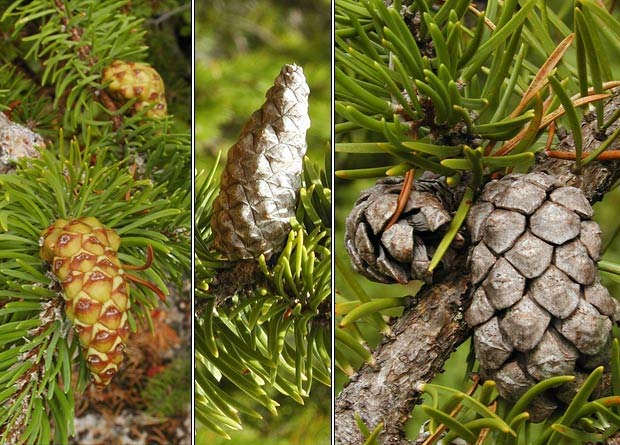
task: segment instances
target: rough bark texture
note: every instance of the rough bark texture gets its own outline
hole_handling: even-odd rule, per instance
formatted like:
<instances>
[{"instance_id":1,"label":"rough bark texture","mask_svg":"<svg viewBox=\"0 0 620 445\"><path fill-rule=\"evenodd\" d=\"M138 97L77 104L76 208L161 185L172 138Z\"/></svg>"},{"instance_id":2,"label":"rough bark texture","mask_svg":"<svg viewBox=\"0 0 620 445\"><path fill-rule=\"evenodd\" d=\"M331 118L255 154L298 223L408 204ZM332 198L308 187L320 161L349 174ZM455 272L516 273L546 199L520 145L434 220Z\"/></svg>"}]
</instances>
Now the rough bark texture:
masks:
<instances>
[{"instance_id":1,"label":"rough bark texture","mask_svg":"<svg viewBox=\"0 0 620 445\"><path fill-rule=\"evenodd\" d=\"M463 318L463 311L467 305L469 281L465 266L464 254L455 265L455 273L447 276L434 285L422 287L415 299L418 303L407 309L392 328L393 336L384 339L373 355L376 361L374 365L364 365L338 397L335 410L337 443L361 445L364 441L352 414L358 413L371 429L382 421L386 424L380 443L392 445L409 443L404 437L403 425L409 418L413 405L419 402L419 394L413 390L417 383L430 381L443 367L453 350L471 334L471 330Z\"/></svg>"},{"instance_id":2,"label":"rough bark texture","mask_svg":"<svg viewBox=\"0 0 620 445\"><path fill-rule=\"evenodd\" d=\"M616 433L614 434L606 440L605 444L608 445L620 445L620 433ZM588 444L586 445L596 445L596 444L592 442L588 442Z\"/></svg>"},{"instance_id":3,"label":"rough bark texture","mask_svg":"<svg viewBox=\"0 0 620 445\"><path fill-rule=\"evenodd\" d=\"M372 431L380 421L385 423L378 442L386 445L411 444L404 436L404 424L408 419L415 404L420 402L420 393L415 391L416 382L429 382L441 370L450 353L470 336L472 331L461 316L472 298L464 256L456 259L452 274L435 277L435 285L423 287L418 294L418 304L408 307L393 327L394 336L385 339L374 351L373 356L376 362L374 366L364 365L337 397L335 411L335 442L342 445L358 445L364 442L353 415L358 415ZM572 170L574 162L548 158L542 153L532 171L541 171L554 175L565 184L581 188L592 204L601 199L620 178L620 162L601 163L593 162L576 175ZM585 152L594 150L603 138L596 131L596 122L592 119L583 119L582 128ZM620 105L620 99L617 94L606 103L605 114L607 120ZM573 138L569 134L554 149L574 152ZM607 130L607 135L611 134L618 126L618 121ZM609 149L618 149L620 142L615 141Z\"/></svg>"}]
</instances>

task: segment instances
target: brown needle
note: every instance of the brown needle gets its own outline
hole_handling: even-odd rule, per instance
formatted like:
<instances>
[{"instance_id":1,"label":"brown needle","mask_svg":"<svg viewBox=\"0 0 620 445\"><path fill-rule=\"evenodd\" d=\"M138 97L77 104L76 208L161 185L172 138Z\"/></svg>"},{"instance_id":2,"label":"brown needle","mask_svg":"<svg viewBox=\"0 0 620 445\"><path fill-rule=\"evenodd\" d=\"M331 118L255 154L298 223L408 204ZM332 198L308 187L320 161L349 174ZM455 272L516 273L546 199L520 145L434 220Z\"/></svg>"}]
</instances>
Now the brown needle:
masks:
<instances>
[{"instance_id":1,"label":"brown needle","mask_svg":"<svg viewBox=\"0 0 620 445\"><path fill-rule=\"evenodd\" d=\"M552 121L549 126L549 128L546 145L545 146L545 151L549 151L550 148L552 144L555 133L556 126L555 125L555 121Z\"/></svg>"},{"instance_id":2,"label":"brown needle","mask_svg":"<svg viewBox=\"0 0 620 445\"><path fill-rule=\"evenodd\" d=\"M396 210L387 224L385 230L387 230L398 221L407 203L411 193L415 174L415 169L410 169L405 175L405 179L398 198Z\"/></svg>"},{"instance_id":3,"label":"brown needle","mask_svg":"<svg viewBox=\"0 0 620 445\"><path fill-rule=\"evenodd\" d=\"M551 150L547 150L545 153L550 157L559 159L570 160L576 160L576 152L568 152ZM609 150L603 152L596 157L596 161L607 161L620 160L620 150ZM588 156L590 153L582 153L582 159Z\"/></svg>"},{"instance_id":4,"label":"brown needle","mask_svg":"<svg viewBox=\"0 0 620 445\"><path fill-rule=\"evenodd\" d=\"M128 280L144 286L148 288L154 292L162 302L166 303L166 297L163 291L154 284L136 276L126 273L125 276Z\"/></svg>"},{"instance_id":5,"label":"brown needle","mask_svg":"<svg viewBox=\"0 0 620 445\"><path fill-rule=\"evenodd\" d=\"M141 266L127 265L123 265L123 269L128 270L134 270L136 271L145 270L151 267L153 259L153 250L152 248L149 244L147 247L147 256L145 264Z\"/></svg>"},{"instance_id":6,"label":"brown needle","mask_svg":"<svg viewBox=\"0 0 620 445\"><path fill-rule=\"evenodd\" d=\"M154 292L162 302L166 302L166 297L163 291L154 284L136 276L126 273L125 272L125 277L129 280L134 282L145 286ZM149 244L147 247L147 256L145 264L141 266L125 265L122 267L126 270L134 270L136 271L145 270L151 267L153 260L153 249Z\"/></svg>"},{"instance_id":7,"label":"brown needle","mask_svg":"<svg viewBox=\"0 0 620 445\"><path fill-rule=\"evenodd\" d=\"M480 431L476 445L482 445L490 432L490 428L484 428ZM496 401L492 403L492 404L489 408L491 412L495 413L497 408L497 401Z\"/></svg>"}]
</instances>

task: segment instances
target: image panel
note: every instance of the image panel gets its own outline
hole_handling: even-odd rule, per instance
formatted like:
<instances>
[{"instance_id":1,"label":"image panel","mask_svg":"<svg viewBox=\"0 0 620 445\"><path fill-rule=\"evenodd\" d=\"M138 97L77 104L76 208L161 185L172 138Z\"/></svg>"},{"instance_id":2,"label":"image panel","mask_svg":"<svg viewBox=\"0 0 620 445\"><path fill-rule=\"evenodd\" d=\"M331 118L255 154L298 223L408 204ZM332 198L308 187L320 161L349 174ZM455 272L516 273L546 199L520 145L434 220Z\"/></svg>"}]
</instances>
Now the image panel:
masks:
<instances>
[{"instance_id":1,"label":"image panel","mask_svg":"<svg viewBox=\"0 0 620 445\"><path fill-rule=\"evenodd\" d=\"M195 399L196 443L223 444L329 444L331 440L331 140L331 7L329 1L307 2L262 0L251 2L232 0L196 4L196 115L195 284Z\"/></svg>"},{"instance_id":2,"label":"image panel","mask_svg":"<svg viewBox=\"0 0 620 445\"><path fill-rule=\"evenodd\" d=\"M0 1L0 159L0 444L191 444L191 258L191 3L187 1L150 2L144 1Z\"/></svg>"},{"instance_id":3,"label":"image panel","mask_svg":"<svg viewBox=\"0 0 620 445\"><path fill-rule=\"evenodd\" d=\"M620 424L614 410L603 405L619 395L618 298L620 247L618 240L619 160L620 12L617 2L602 2L336 0L335 171L335 439L337 444L559 444L616 443Z\"/></svg>"}]
</instances>

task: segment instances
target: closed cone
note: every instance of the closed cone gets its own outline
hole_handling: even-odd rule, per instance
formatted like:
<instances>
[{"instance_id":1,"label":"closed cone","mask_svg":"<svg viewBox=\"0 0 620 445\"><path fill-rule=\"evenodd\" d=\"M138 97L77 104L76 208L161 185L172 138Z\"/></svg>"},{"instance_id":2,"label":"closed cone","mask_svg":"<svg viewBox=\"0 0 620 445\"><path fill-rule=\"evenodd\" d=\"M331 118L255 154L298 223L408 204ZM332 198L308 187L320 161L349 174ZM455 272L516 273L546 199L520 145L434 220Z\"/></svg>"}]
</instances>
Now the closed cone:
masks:
<instances>
[{"instance_id":1,"label":"closed cone","mask_svg":"<svg viewBox=\"0 0 620 445\"><path fill-rule=\"evenodd\" d=\"M159 118L167 116L167 107L164 82L158 72L151 66L145 63L116 60L103 72L103 80L112 82L106 87L115 95L126 100L137 98L133 106L134 110L138 111L143 108L150 108L145 114L150 117Z\"/></svg>"},{"instance_id":2,"label":"closed cone","mask_svg":"<svg viewBox=\"0 0 620 445\"><path fill-rule=\"evenodd\" d=\"M87 217L73 220L60 219L43 231L40 255L43 259L51 264L52 270L62 285L66 316L74 325L94 385L99 389L105 387L117 372L123 359L123 353L129 332L127 312L130 306L128 286L117 253L120 243L120 238L114 231L104 226L95 218Z\"/></svg>"},{"instance_id":3,"label":"closed cone","mask_svg":"<svg viewBox=\"0 0 620 445\"><path fill-rule=\"evenodd\" d=\"M310 126L308 111L309 90L302 68L296 65L285 65L266 94L266 101L251 117L244 126L238 140L229 151L225 168L221 178L220 192L213 205L213 216L211 223L214 235L214 248L232 260L254 259L263 254L268 258L282 250L291 228L290 220L295 214L303 168L303 158L306 152L306 132Z\"/></svg>"},{"instance_id":4,"label":"closed cone","mask_svg":"<svg viewBox=\"0 0 620 445\"><path fill-rule=\"evenodd\" d=\"M608 364L613 325L620 317L619 304L601 283L596 263L600 259L601 233L597 223L591 220L594 212L581 189L563 186L553 177L542 173L533 173L525 175L510 175L486 185L479 200L470 210L467 226L473 245L470 254L469 263L474 291L472 303L465 314L465 319L474 329L474 346L482 375L495 381L501 397L513 402L539 381L558 375L582 375L599 366ZM570 390L543 394L529 410L534 422L544 419L558 407L570 401Z\"/></svg>"}]
</instances>

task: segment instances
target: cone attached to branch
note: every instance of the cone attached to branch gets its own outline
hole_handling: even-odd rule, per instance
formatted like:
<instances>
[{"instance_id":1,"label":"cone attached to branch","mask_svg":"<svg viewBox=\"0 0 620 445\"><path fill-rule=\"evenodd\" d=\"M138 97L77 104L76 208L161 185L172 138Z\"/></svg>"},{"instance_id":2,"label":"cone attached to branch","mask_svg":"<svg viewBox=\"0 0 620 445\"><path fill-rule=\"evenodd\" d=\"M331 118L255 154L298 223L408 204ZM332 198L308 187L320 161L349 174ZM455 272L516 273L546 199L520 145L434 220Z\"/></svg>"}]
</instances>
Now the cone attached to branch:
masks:
<instances>
[{"instance_id":1,"label":"cone attached to branch","mask_svg":"<svg viewBox=\"0 0 620 445\"><path fill-rule=\"evenodd\" d=\"M428 272L430 261L452 218L451 214L454 204L453 190L450 190L443 179L419 179L414 182L413 188L402 213L396 222L388 228L388 223L397 209L399 196L404 182L402 176L380 179L374 186L361 193L346 221L345 244L355 271L374 281L385 283L399 283L403 284L416 279L430 282L432 277ZM443 257L443 264L448 265L454 256L455 251L451 247Z\"/></svg>"},{"instance_id":2,"label":"cone attached to branch","mask_svg":"<svg viewBox=\"0 0 620 445\"><path fill-rule=\"evenodd\" d=\"M620 306L601 283L596 264L600 258L601 234L598 224L590 219L594 212L583 192L577 188L563 186L553 177L540 172L524 175L510 175L486 185L479 200L470 210L467 225L472 241L469 263L474 291L472 303L466 312L465 319L474 329L474 346L483 376L495 380L500 396L514 402L528 389L539 381L553 376L586 373L608 362L612 327L620 318ZM567 399L550 394L540 398L530 410L533 419L542 420Z\"/></svg>"},{"instance_id":3,"label":"cone attached to branch","mask_svg":"<svg viewBox=\"0 0 620 445\"><path fill-rule=\"evenodd\" d=\"M158 72L151 66L145 63L116 60L103 72L103 80L112 82L107 87L112 94L125 100L137 99L133 106L134 110L138 111L143 108L149 108L146 114L149 117L160 118L167 116L167 107L164 82Z\"/></svg>"},{"instance_id":4,"label":"cone attached to branch","mask_svg":"<svg viewBox=\"0 0 620 445\"><path fill-rule=\"evenodd\" d=\"M236 144L229 150L225 169L222 175L220 193L214 203L211 225L215 236L214 243L215 248L232 260L238 260L255 258L263 254L268 258L282 249L290 229L290 218L294 216L301 181L302 163L306 150L306 132L310 125L308 113L308 100L309 90L301 67L294 65L285 65L276 79L272 88L267 91L265 104L255 112L244 126Z\"/></svg>"},{"instance_id":5,"label":"cone attached to branch","mask_svg":"<svg viewBox=\"0 0 620 445\"><path fill-rule=\"evenodd\" d=\"M112 230L105 227L95 218L86 217L81 219L67 220L59 219L42 233L40 256L52 265L52 271L62 285L66 316L74 325L93 383L100 389L107 385L119 369L129 331L127 312L130 306L129 289L122 266L116 253L120 245L120 237Z\"/></svg>"}]
</instances>

